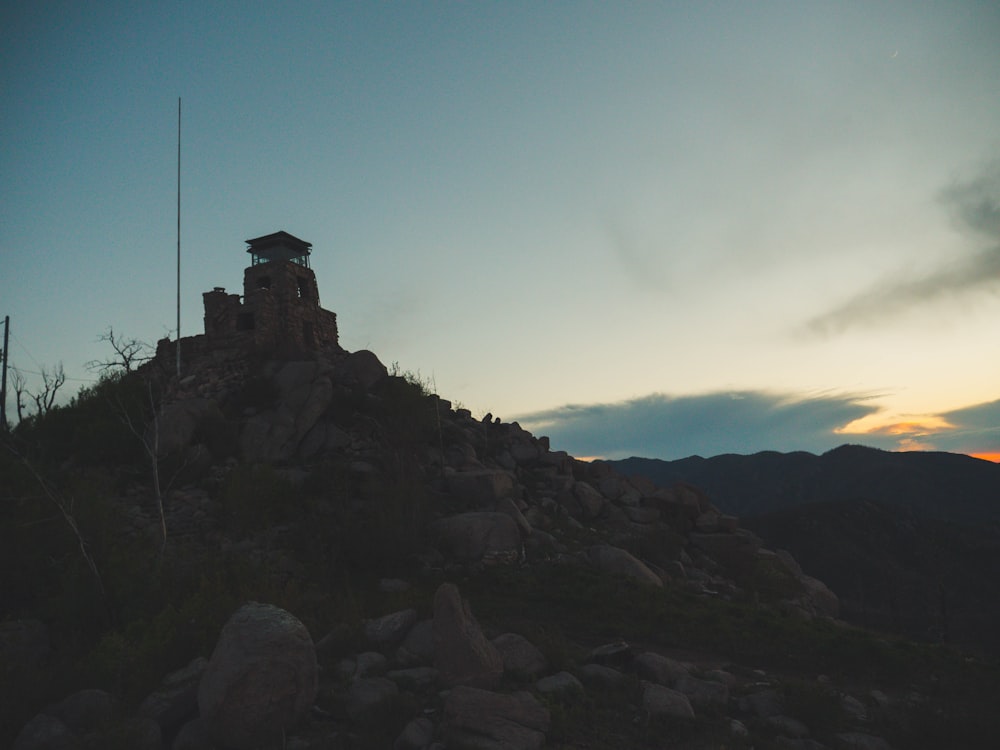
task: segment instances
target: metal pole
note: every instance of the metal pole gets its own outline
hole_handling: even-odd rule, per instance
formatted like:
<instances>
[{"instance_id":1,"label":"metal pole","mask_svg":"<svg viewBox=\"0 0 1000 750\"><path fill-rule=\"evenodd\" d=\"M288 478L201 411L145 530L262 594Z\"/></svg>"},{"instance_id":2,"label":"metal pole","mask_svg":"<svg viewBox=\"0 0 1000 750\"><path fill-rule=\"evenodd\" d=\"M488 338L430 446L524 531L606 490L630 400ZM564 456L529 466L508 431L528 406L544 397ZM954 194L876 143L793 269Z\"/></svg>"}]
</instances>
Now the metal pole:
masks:
<instances>
[{"instance_id":1,"label":"metal pole","mask_svg":"<svg viewBox=\"0 0 1000 750\"><path fill-rule=\"evenodd\" d=\"M181 256L180 252L181 242L181 186L180 182L181 178L181 98L178 97L178 117L177 126L178 130L177 153L177 269L176 320L177 335L176 350L176 363L177 377L181 376L181 314L180 310L181 288Z\"/></svg>"},{"instance_id":2,"label":"metal pole","mask_svg":"<svg viewBox=\"0 0 1000 750\"><path fill-rule=\"evenodd\" d=\"M9 316L5 316L4 323L3 357L2 366L2 380L0 380L0 430L6 431L7 427L6 412L7 380L8 360L9 338Z\"/></svg>"}]
</instances>

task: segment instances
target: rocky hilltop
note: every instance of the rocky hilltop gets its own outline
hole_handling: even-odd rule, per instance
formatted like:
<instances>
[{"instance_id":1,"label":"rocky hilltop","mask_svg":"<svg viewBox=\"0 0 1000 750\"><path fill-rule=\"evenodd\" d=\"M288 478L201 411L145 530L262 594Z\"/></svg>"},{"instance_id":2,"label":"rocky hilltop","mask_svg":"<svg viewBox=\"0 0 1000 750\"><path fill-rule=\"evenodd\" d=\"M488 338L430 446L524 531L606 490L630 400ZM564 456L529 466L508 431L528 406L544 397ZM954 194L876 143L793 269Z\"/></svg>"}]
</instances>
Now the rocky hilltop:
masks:
<instances>
[{"instance_id":1,"label":"rocky hilltop","mask_svg":"<svg viewBox=\"0 0 1000 750\"><path fill-rule=\"evenodd\" d=\"M205 351L178 380L154 362L142 371L107 378L66 408L18 426L1 461L8 486L4 506L1 659L3 719L0 740L17 748L332 748L461 749L674 747L901 748L984 745L995 737L997 719L985 708L998 695L995 665L848 626L839 620L839 599L784 551L771 549L692 484L659 485L621 474L607 464L581 462L514 424L454 407L413 376L390 372L372 352L334 352L308 359L263 359L234 352Z\"/></svg>"}]
</instances>

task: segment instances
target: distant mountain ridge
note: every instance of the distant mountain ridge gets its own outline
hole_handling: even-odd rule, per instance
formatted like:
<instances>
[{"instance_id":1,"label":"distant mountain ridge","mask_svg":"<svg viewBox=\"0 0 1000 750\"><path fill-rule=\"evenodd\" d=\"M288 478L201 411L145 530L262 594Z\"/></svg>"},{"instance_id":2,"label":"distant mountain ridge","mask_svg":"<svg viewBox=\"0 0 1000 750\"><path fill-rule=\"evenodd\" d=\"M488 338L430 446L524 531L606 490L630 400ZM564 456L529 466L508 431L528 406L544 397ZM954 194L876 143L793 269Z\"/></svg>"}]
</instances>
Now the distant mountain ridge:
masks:
<instances>
[{"instance_id":1,"label":"distant mountain ridge","mask_svg":"<svg viewBox=\"0 0 1000 750\"><path fill-rule=\"evenodd\" d=\"M704 490L721 510L741 516L753 516L810 503L852 500L868 500L905 508L919 517L965 524L1000 523L1000 465L964 455L940 452L892 452L855 445L844 445L818 456L805 452L781 453L770 451L749 455L727 454L705 459L699 456L670 461L638 457L606 462L627 476L643 476L664 487L679 482L692 484Z\"/></svg>"}]
</instances>

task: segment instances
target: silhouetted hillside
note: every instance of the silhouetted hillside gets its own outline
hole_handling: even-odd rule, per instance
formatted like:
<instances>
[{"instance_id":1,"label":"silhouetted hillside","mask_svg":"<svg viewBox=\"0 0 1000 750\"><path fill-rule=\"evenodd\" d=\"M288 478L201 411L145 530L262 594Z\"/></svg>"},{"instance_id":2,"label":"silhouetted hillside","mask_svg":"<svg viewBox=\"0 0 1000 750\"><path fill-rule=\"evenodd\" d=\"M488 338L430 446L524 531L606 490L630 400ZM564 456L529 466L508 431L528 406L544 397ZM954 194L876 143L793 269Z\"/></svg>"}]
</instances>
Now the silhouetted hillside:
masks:
<instances>
[{"instance_id":1,"label":"silhouetted hillside","mask_svg":"<svg viewBox=\"0 0 1000 750\"><path fill-rule=\"evenodd\" d=\"M1000 654L1000 605L993 582L1000 580L1000 534L995 526L968 526L921 518L904 510L867 500L806 504L743 520L743 524L760 535L769 546L789 550L807 573L823 580L840 597L842 617L855 623L925 639L939 640Z\"/></svg>"},{"instance_id":2,"label":"silhouetted hillside","mask_svg":"<svg viewBox=\"0 0 1000 750\"><path fill-rule=\"evenodd\" d=\"M628 476L644 476L662 486L685 482L702 488L722 510L742 516L751 516L808 503L854 500L872 500L895 507L905 507L919 517L965 523L1000 522L1000 465L958 454L935 452L890 452L854 445L845 445L818 456L804 452L783 453L763 452L748 456L729 454L706 459L698 456L671 461L635 457L609 463Z\"/></svg>"}]
</instances>

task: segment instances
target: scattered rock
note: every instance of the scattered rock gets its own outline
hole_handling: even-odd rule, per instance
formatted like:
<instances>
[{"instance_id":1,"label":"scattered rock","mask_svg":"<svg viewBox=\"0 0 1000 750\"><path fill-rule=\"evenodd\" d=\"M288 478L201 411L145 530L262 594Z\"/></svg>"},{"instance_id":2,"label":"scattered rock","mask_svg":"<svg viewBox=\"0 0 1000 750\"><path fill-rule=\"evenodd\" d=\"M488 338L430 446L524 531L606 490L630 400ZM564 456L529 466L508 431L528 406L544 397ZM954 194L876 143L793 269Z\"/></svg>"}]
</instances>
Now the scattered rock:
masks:
<instances>
[{"instance_id":1,"label":"scattered rock","mask_svg":"<svg viewBox=\"0 0 1000 750\"><path fill-rule=\"evenodd\" d=\"M538 750L543 747L550 722L550 714L529 692L502 694L465 686L459 686L452 689L445 699L444 714L444 733L448 750Z\"/></svg>"},{"instance_id":2,"label":"scattered rock","mask_svg":"<svg viewBox=\"0 0 1000 750\"><path fill-rule=\"evenodd\" d=\"M364 622L364 634L369 643L377 647L384 647L401 641L408 631L417 622L417 612L413 609L407 609Z\"/></svg>"},{"instance_id":3,"label":"scattered rock","mask_svg":"<svg viewBox=\"0 0 1000 750\"><path fill-rule=\"evenodd\" d=\"M604 572L616 575L623 575L659 587L663 586L662 580L646 565L625 550L606 544L599 544L589 548L586 553L587 560L596 568Z\"/></svg>"},{"instance_id":4,"label":"scattered rock","mask_svg":"<svg viewBox=\"0 0 1000 750\"><path fill-rule=\"evenodd\" d=\"M395 682L387 678L380 677L358 679L349 684L346 706L346 710L349 717L355 720L359 720L372 715L398 695L399 689Z\"/></svg>"},{"instance_id":5,"label":"scattered rock","mask_svg":"<svg viewBox=\"0 0 1000 750\"><path fill-rule=\"evenodd\" d=\"M535 685L536 690L544 695L549 695L559 697L570 697L582 695L584 691L583 685L575 676L566 671L562 671L552 675L539 679Z\"/></svg>"},{"instance_id":6,"label":"scattered rock","mask_svg":"<svg viewBox=\"0 0 1000 750\"><path fill-rule=\"evenodd\" d=\"M435 728L433 723L429 718L419 717L408 723L393 744L393 750L423 750L432 742Z\"/></svg>"},{"instance_id":7,"label":"scattered rock","mask_svg":"<svg viewBox=\"0 0 1000 750\"><path fill-rule=\"evenodd\" d=\"M695 715L692 707L687 697L683 694L659 684L643 681L642 686L642 708L652 716L665 716L676 718L693 719Z\"/></svg>"},{"instance_id":8,"label":"scattered rock","mask_svg":"<svg viewBox=\"0 0 1000 750\"><path fill-rule=\"evenodd\" d=\"M304 625L290 613L272 605L251 602L238 609L224 627L199 685L198 705L209 735L219 744L234 750L250 750L261 744L276 740L299 722L312 706L317 690L318 667L313 643Z\"/></svg>"},{"instance_id":9,"label":"scattered rock","mask_svg":"<svg viewBox=\"0 0 1000 750\"><path fill-rule=\"evenodd\" d=\"M544 656L537 648L521 635L513 633L505 633L493 639L492 643L497 649L501 656L506 673L529 679L533 679L546 670L548 665Z\"/></svg>"},{"instance_id":10,"label":"scattered rock","mask_svg":"<svg viewBox=\"0 0 1000 750\"><path fill-rule=\"evenodd\" d=\"M503 675L503 661L495 646L484 636L467 603L462 598L457 587L452 584L446 583L441 585L435 593L433 605L434 611L433 629L435 656L435 666L439 669L441 682L447 686L464 685L483 688L493 688Z\"/></svg>"},{"instance_id":11,"label":"scattered rock","mask_svg":"<svg viewBox=\"0 0 1000 750\"><path fill-rule=\"evenodd\" d=\"M493 512L468 512L440 519L431 523L428 529L432 541L443 553L460 562L478 562L488 555L505 554L518 555L521 548L521 538L516 522L507 513Z\"/></svg>"},{"instance_id":12,"label":"scattered rock","mask_svg":"<svg viewBox=\"0 0 1000 750\"><path fill-rule=\"evenodd\" d=\"M673 686L680 680L688 675L688 668L680 662L670 658L654 652L643 652L635 657L633 665L637 673L644 679L666 686Z\"/></svg>"},{"instance_id":13,"label":"scattered rock","mask_svg":"<svg viewBox=\"0 0 1000 750\"><path fill-rule=\"evenodd\" d=\"M197 702L198 685L209 660L199 656L183 668L167 675L161 682L160 687L146 698L139 707L137 715L155 720L164 734L172 734L183 724L196 716L198 707Z\"/></svg>"}]
</instances>

